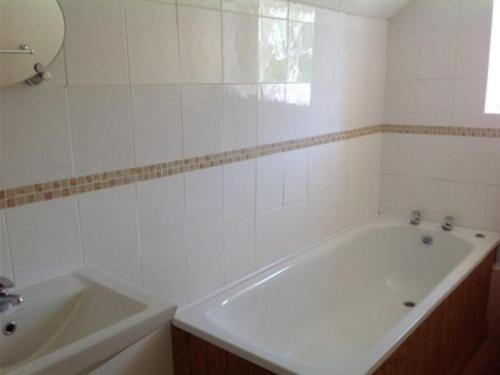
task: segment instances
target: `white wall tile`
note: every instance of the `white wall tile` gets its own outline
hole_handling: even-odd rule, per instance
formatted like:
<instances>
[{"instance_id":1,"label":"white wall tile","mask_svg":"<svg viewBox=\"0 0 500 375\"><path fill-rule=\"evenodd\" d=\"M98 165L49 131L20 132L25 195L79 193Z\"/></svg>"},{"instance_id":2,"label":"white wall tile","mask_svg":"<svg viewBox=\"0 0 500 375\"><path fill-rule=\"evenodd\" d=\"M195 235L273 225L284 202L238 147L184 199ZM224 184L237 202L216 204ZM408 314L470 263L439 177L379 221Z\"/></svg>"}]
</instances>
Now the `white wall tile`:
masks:
<instances>
[{"instance_id":1,"label":"white wall tile","mask_svg":"<svg viewBox=\"0 0 500 375\"><path fill-rule=\"evenodd\" d=\"M69 85L94 85L117 84L127 84L129 80L127 59L124 14L122 0L113 0L105 1L95 0L81 1L63 0L61 3L65 18L66 27L65 46L68 81Z\"/></svg>"},{"instance_id":2,"label":"white wall tile","mask_svg":"<svg viewBox=\"0 0 500 375\"><path fill-rule=\"evenodd\" d=\"M500 187L489 186L487 192L487 202L486 217L485 228L492 231L499 232L500 230Z\"/></svg>"},{"instance_id":3,"label":"white wall tile","mask_svg":"<svg viewBox=\"0 0 500 375\"><path fill-rule=\"evenodd\" d=\"M1 141L2 178L4 187L21 186L49 180L69 177L73 175L71 152L69 141L69 132L66 94L63 88L33 88L22 87L2 90L1 106L2 134Z\"/></svg>"},{"instance_id":4,"label":"white wall tile","mask_svg":"<svg viewBox=\"0 0 500 375\"><path fill-rule=\"evenodd\" d=\"M483 78L487 77L490 41L490 29L481 29L479 30L470 30L460 31L458 34L458 46L457 55L456 78Z\"/></svg>"},{"instance_id":5,"label":"white wall tile","mask_svg":"<svg viewBox=\"0 0 500 375\"><path fill-rule=\"evenodd\" d=\"M232 281L254 270L255 266L255 240L256 236L255 221L255 216L248 218L227 225L224 229L224 243L225 265L225 278L226 282Z\"/></svg>"},{"instance_id":6,"label":"white wall tile","mask_svg":"<svg viewBox=\"0 0 500 375\"><path fill-rule=\"evenodd\" d=\"M139 255L138 245L136 195L134 184L115 188L78 195L83 245L85 263L90 266L103 269L137 256Z\"/></svg>"},{"instance_id":7,"label":"white wall tile","mask_svg":"<svg viewBox=\"0 0 500 375\"><path fill-rule=\"evenodd\" d=\"M309 135L312 123L310 114L313 106L312 101L311 84L307 83L298 83L294 84L286 84L286 90L285 113L285 127L281 139L284 140L291 140L305 137ZM331 96L327 96L327 98L331 98Z\"/></svg>"},{"instance_id":8,"label":"white wall tile","mask_svg":"<svg viewBox=\"0 0 500 375\"><path fill-rule=\"evenodd\" d=\"M286 203L307 197L308 179L308 153L307 149L303 149L284 153L284 160L285 169L284 180L284 202Z\"/></svg>"},{"instance_id":9,"label":"white wall tile","mask_svg":"<svg viewBox=\"0 0 500 375\"><path fill-rule=\"evenodd\" d=\"M460 8L461 8L459 25L460 29L466 29L489 28L491 27L492 17L493 0L476 0L472 1L468 0L460 0Z\"/></svg>"},{"instance_id":10,"label":"white wall tile","mask_svg":"<svg viewBox=\"0 0 500 375\"><path fill-rule=\"evenodd\" d=\"M108 274L119 279L137 286L141 286L141 267L139 258L136 258L129 260L110 267L104 270Z\"/></svg>"},{"instance_id":11,"label":"white wall tile","mask_svg":"<svg viewBox=\"0 0 500 375\"><path fill-rule=\"evenodd\" d=\"M223 89L223 114L222 137L222 150L227 151L249 147L253 147L257 145L257 85L225 85Z\"/></svg>"},{"instance_id":12,"label":"white wall tile","mask_svg":"<svg viewBox=\"0 0 500 375\"><path fill-rule=\"evenodd\" d=\"M6 212L6 220L16 283L18 288L26 287L76 270L82 266L82 256L77 214L76 198L66 198L52 201L43 202L10 209Z\"/></svg>"},{"instance_id":13,"label":"white wall tile","mask_svg":"<svg viewBox=\"0 0 500 375\"><path fill-rule=\"evenodd\" d=\"M174 241L163 249L145 253L141 255L142 273L142 286L147 289L157 294L165 296L177 304L182 304L188 302L188 258L186 249L183 241Z\"/></svg>"},{"instance_id":14,"label":"white wall tile","mask_svg":"<svg viewBox=\"0 0 500 375\"><path fill-rule=\"evenodd\" d=\"M221 56L221 12L189 7L179 6L178 9L180 52L180 63L182 82L197 83L212 83L221 82L222 69Z\"/></svg>"},{"instance_id":15,"label":"white wall tile","mask_svg":"<svg viewBox=\"0 0 500 375\"><path fill-rule=\"evenodd\" d=\"M493 139L489 141L488 150L489 148L489 183L495 185L500 186L500 165L498 162L500 159L500 139Z\"/></svg>"},{"instance_id":16,"label":"white wall tile","mask_svg":"<svg viewBox=\"0 0 500 375\"><path fill-rule=\"evenodd\" d=\"M384 134L383 137L381 161L381 170L383 173L394 174L411 174L413 150L414 136L405 134Z\"/></svg>"},{"instance_id":17,"label":"white wall tile","mask_svg":"<svg viewBox=\"0 0 500 375\"><path fill-rule=\"evenodd\" d=\"M222 230L205 234L192 238L187 241L187 247L189 255L189 299L192 301L223 286L225 281L224 270L224 243Z\"/></svg>"},{"instance_id":18,"label":"white wall tile","mask_svg":"<svg viewBox=\"0 0 500 375\"><path fill-rule=\"evenodd\" d=\"M422 30L427 32L432 31L455 31L458 25L460 7L458 0L440 0L438 1L420 1L421 10Z\"/></svg>"},{"instance_id":19,"label":"white wall tile","mask_svg":"<svg viewBox=\"0 0 500 375\"><path fill-rule=\"evenodd\" d=\"M258 14L258 0L248 0L244 1L236 0L222 0L222 9L227 11L231 11L240 13L251 14Z\"/></svg>"},{"instance_id":20,"label":"white wall tile","mask_svg":"<svg viewBox=\"0 0 500 375\"><path fill-rule=\"evenodd\" d=\"M457 126L476 127L490 127L490 115L484 113L486 89L486 81L483 79L469 79L467 80L456 80L455 83L453 103L453 125Z\"/></svg>"},{"instance_id":21,"label":"white wall tile","mask_svg":"<svg viewBox=\"0 0 500 375\"><path fill-rule=\"evenodd\" d=\"M4 214L0 212L0 275L7 277L14 281L14 277L13 272L9 245L7 237L7 230L6 228Z\"/></svg>"},{"instance_id":22,"label":"white wall tile","mask_svg":"<svg viewBox=\"0 0 500 375\"><path fill-rule=\"evenodd\" d=\"M227 165L223 167L224 171L224 222L227 223L255 215L256 197L256 163L254 159L246 161Z\"/></svg>"},{"instance_id":23,"label":"white wall tile","mask_svg":"<svg viewBox=\"0 0 500 375\"><path fill-rule=\"evenodd\" d=\"M307 246L307 202L306 198L301 200L297 200L286 205L283 210L283 248L285 254L291 254L304 248Z\"/></svg>"},{"instance_id":24,"label":"white wall tile","mask_svg":"<svg viewBox=\"0 0 500 375\"><path fill-rule=\"evenodd\" d=\"M288 41L287 24L286 20L281 20L270 18L261 18L259 20L259 49L258 53L259 59L259 82L285 82L287 78L288 65L287 58ZM262 1L259 4L262 9Z\"/></svg>"},{"instance_id":25,"label":"white wall tile","mask_svg":"<svg viewBox=\"0 0 500 375\"><path fill-rule=\"evenodd\" d=\"M416 178L413 180L412 203L411 210L420 210L422 213L423 219L437 222L441 222L443 218L447 215L447 201L449 194L449 182L440 180L421 178Z\"/></svg>"},{"instance_id":26,"label":"white wall tile","mask_svg":"<svg viewBox=\"0 0 500 375\"><path fill-rule=\"evenodd\" d=\"M166 297L177 304L185 304L188 300L188 256L185 244L182 240L180 241L173 241L161 249L141 254L142 274L142 286L147 289L153 292Z\"/></svg>"},{"instance_id":27,"label":"white wall tile","mask_svg":"<svg viewBox=\"0 0 500 375\"><path fill-rule=\"evenodd\" d=\"M426 33L421 36L421 41L419 57L419 78L424 79L440 79L453 78L455 70L455 62L457 41L456 34L452 32L437 32L433 33Z\"/></svg>"},{"instance_id":28,"label":"white wall tile","mask_svg":"<svg viewBox=\"0 0 500 375\"><path fill-rule=\"evenodd\" d=\"M332 148L330 144L315 146L308 149L309 164L308 183L308 193L310 194L319 192L326 189L326 188L334 185L333 175L334 167L333 165L334 161L332 154Z\"/></svg>"},{"instance_id":29,"label":"white wall tile","mask_svg":"<svg viewBox=\"0 0 500 375\"><path fill-rule=\"evenodd\" d=\"M257 215L256 223L256 263L259 268L278 260L283 254L283 208L279 208Z\"/></svg>"},{"instance_id":30,"label":"white wall tile","mask_svg":"<svg viewBox=\"0 0 500 375\"><path fill-rule=\"evenodd\" d=\"M69 103L72 143L75 161L76 175L82 175L105 171L127 168L134 164L132 125L129 89L125 87L101 86L103 87L69 87Z\"/></svg>"},{"instance_id":31,"label":"white wall tile","mask_svg":"<svg viewBox=\"0 0 500 375\"><path fill-rule=\"evenodd\" d=\"M140 166L181 159L183 155L182 130L181 116L182 116L180 87L174 86L164 86L134 86L132 89L133 117L135 152L136 164Z\"/></svg>"},{"instance_id":32,"label":"white wall tile","mask_svg":"<svg viewBox=\"0 0 500 375\"><path fill-rule=\"evenodd\" d=\"M221 0L177 0L178 5L187 5L191 6L202 7L210 9L220 9L221 5Z\"/></svg>"},{"instance_id":33,"label":"white wall tile","mask_svg":"<svg viewBox=\"0 0 500 375\"><path fill-rule=\"evenodd\" d=\"M285 0L259 0L259 15L280 18L288 18L288 2Z\"/></svg>"},{"instance_id":34,"label":"white wall tile","mask_svg":"<svg viewBox=\"0 0 500 375\"><path fill-rule=\"evenodd\" d=\"M407 216L411 210L410 211L411 201L411 177L407 175L400 175L382 174L380 188L380 211L385 214L389 214L403 216Z\"/></svg>"},{"instance_id":35,"label":"white wall tile","mask_svg":"<svg viewBox=\"0 0 500 375\"><path fill-rule=\"evenodd\" d=\"M221 86L183 86L182 90L183 126L184 156L187 157L199 156L219 152L221 151L222 115L222 90Z\"/></svg>"},{"instance_id":36,"label":"white wall tile","mask_svg":"<svg viewBox=\"0 0 500 375\"><path fill-rule=\"evenodd\" d=\"M431 178L436 178L447 179L449 176L451 164L451 141L450 137L446 136L415 135L414 154L414 158L413 159L415 176Z\"/></svg>"},{"instance_id":37,"label":"white wall tile","mask_svg":"<svg viewBox=\"0 0 500 375\"><path fill-rule=\"evenodd\" d=\"M333 225L332 206L332 201L333 197L330 190L325 190L316 194L309 196L307 206L307 237L309 243L314 243L328 236Z\"/></svg>"},{"instance_id":38,"label":"white wall tile","mask_svg":"<svg viewBox=\"0 0 500 375\"><path fill-rule=\"evenodd\" d=\"M364 178L372 174L378 174L380 170L380 163L382 139L380 134L352 139L345 143L345 147L347 147L348 157L348 175L350 180Z\"/></svg>"},{"instance_id":39,"label":"white wall tile","mask_svg":"<svg viewBox=\"0 0 500 375\"><path fill-rule=\"evenodd\" d=\"M487 186L485 185L460 183L452 183L450 185L450 194L447 202L447 215L450 215L454 217L457 225L475 228L482 228L485 223L485 216L487 200Z\"/></svg>"},{"instance_id":40,"label":"white wall tile","mask_svg":"<svg viewBox=\"0 0 500 375\"><path fill-rule=\"evenodd\" d=\"M286 129L286 108L285 104L286 96L286 85L282 84L266 84L262 85L259 85L258 94L258 128L257 132L259 145L277 142L283 140Z\"/></svg>"},{"instance_id":41,"label":"white wall tile","mask_svg":"<svg viewBox=\"0 0 500 375\"><path fill-rule=\"evenodd\" d=\"M189 237L221 227L223 222L223 168L217 167L189 173L185 175L186 203L186 232Z\"/></svg>"},{"instance_id":42,"label":"white wall tile","mask_svg":"<svg viewBox=\"0 0 500 375\"><path fill-rule=\"evenodd\" d=\"M332 226L330 232L334 233L343 228L348 224L348 216L347 187L347 183L330 189L330 193L332 197L331 201L332 205L330 206L332 217ZM378 191L378 187L376 184L375 187ZM376 200L375 204L378 204L378 200ZM373 196L370 194L371 198Z\"/></svg>"},{"instance_id":43,"label":"white wall tile","mask_svg":"<svg viewBox=\"0 0 500 375\"><path fill-rule=\"evenodd\" d=\"M469 137L453 137L451 140L451 162L450 179L456 181L478 183L488 183L488 178L489 158L488 139Z\"/></svg>"},{"instance_id":44,"label":"white wall tile","mask_svg":"<svg viewBox=\"0 0 500 375\"><path fill-rule=\"evenodd\" d=\"M421 5L419 1L412 1L404 7L395 15L389 20L389 34L398 34L410 32L420 32L422 29L422 13Z\"/></svg>"},{"instance_id":45,"label":"white wall tile","mask_svg":"<svg viewBox=\"0 0 500 375\"><path fill-rule=\"evenodd\" d=\"M389 81L393 80L408 79L417 79L418 63L419 38L418 34L399 34L395 35L389 35L388 40L387 67L387 77Z\"/></svg>"},{"instance_id":46,"label":"white wall tile","mask_svg":"<svg viewBox=\"0 0 500 375\"><path fill-rule=\"evenodd\" d=\"M51 79L47 81L44 81L44 86L50 86L48 87L56 86L61 87L66 86L66 67L64 47L63 49L62 47L58 54L52 62L48 65L47 69L51 75Z\"/></svg>"},{"instance_id":47,"label":"white wall tile","mask_svg":"<svg viewBox=\"0 0 500 375\"><path fill-rule=\"evenodd\" d=\"M379 175L370 175L357 180L349 180L347 195L347 224L353 224L367 217L376 213L378 209Z\"/></svg>"},{"instance_id":48,"label":"white wall tile","mask_svg":"<svg viewBox=\"0 0 500 375\"><path fill-rule=\"evenodd\" d=\"M178 38L177 31L176 6L159 2L136 0L126 0L126 16L127 38L130 61L130 77L132 83L150 84L171 83L176 83L180 81L178 46L177 42Z\"/></svg>"},{"instance_id":49,"label":"white wall tile","mask_svg":"<svg viewBox=\"0 0 500 375\"><path fill-rule=\"evenodd\" d=\"M416 124L417 110L416 100L417 90L417 85L416 81L396 81L392 82L388 82L385 90L384 113L384 122L391 124Z\"/></svg>"},{"instance_id":50,"label":"white wall tile","mask_svg":"<svg viewBox=\"0 0 500 375\"><path fill-rule=\"evenodd\" d=\"M257 189L256 193L257 205L257 212L262 212L274 208L280 207L283 205L284 193L284 158L283 154L276 154L257 159Z\"/></svg>"},{"instance_id":51,"label":"white wall tile","mask_svg":"<svg viewBox=\"0 0 500 375\"><path fill-rule=\"evenodd\" d=\"M241 82L248 83L257 82L258 74L257 66L258 62L258 18L253 16L223 12L223 70L224 82L237 83Z\"/></svg>"},{"instance_id":52,"label":"white wall tile","mask_svg":"<svg viewBox=\"0 0 500 375\"><path fill-rule=\"evenodd\" d=\"M167 247L174 239L182 239L184 236L184 222L185 218L184 201L184 177L180 175L164 178L141 182L137 183L137 193L138 205L140 244L142 252L161 249Z\"/></svg>"},{"instance_id":53,"label":"white wall tile","mask_svg":"<svg viewBox=\"0 0 500 375\"><path fill-rule=\"evenodd\" d=\"M427 80L417 82L417 95L416 99L417 113L416 117L419 124L432 125L448 125L452 123L453 84L453 80Z\"/></svg>"}]
</instances>

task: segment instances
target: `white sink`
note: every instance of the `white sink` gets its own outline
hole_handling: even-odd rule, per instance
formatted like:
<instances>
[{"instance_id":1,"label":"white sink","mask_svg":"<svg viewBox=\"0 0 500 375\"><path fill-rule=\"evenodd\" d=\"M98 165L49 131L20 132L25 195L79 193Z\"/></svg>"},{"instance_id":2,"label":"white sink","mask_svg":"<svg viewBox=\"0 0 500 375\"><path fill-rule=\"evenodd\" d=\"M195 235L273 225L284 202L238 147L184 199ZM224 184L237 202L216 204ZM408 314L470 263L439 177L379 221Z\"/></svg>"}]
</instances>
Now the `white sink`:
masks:
<instances>
[{"instance_id":1,"label":"white sink","mask_svg":"<svg viewBox=\"0 0 500 375\"><path fill-rule=\"evenodd\" d=\"M75 274L65 276L15 292L24 298L25 303L0 314L0 329L13 320L17 325L17 331L9 337L0 332L0 375L49 374L83 374L87 373L149 333L161 326L169 323L175 312L175 305L138 288L92 270L84 270Z\"/></svg>"}]
</instances>

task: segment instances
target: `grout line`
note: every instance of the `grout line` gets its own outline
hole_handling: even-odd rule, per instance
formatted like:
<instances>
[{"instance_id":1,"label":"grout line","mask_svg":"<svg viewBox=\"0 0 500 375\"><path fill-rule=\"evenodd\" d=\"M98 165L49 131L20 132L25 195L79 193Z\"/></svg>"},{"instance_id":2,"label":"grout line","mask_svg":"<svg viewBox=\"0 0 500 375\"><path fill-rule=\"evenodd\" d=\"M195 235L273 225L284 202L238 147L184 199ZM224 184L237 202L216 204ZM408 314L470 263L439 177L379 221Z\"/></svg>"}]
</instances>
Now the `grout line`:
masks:
<instances>
[{"instance_id":1,"label":"grout line","mask_svg":"<svg viewBox=\"0 0 500 375\"><path fill-rule=\"evenodd\" d=\"M0 209L11 208L42 201L50 200L139 182L166 177L198 170L226 165L246 160L255 159L269 155L301 149L306 149L318 145L326 144L381 133L408 134L479 137L484 138L500 138L500 129L490 128L413 125L375 125L352 130L348 130L246 148L154 164L92 174L88 175L38 183L32 185L13 187L0 191Z\"/></svg>"}]
</instances>

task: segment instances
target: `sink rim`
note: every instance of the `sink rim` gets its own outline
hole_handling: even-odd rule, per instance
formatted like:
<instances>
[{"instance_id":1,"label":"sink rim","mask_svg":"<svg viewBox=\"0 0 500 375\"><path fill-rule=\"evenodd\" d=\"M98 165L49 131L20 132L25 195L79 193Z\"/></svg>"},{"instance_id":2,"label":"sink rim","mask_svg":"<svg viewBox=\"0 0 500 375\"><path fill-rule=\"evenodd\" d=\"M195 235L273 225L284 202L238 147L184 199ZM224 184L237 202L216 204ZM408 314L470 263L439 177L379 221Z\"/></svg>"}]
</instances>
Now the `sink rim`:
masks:
<instances>
[{"instance_id":1,"label":"sink rim","mask_svg":"<svg viewBox=\"0 0 500 375\"><path fill-rule=\"evenodd\" d=\"M161 326L170 322L177 308L175 304L163 297L156 295L137 286L128 283L90 268L83 268L78 271L49 280L47 282L55 282L71 276L74 276L109 289L128 298L137 303L144 304L144 309L103 329L83 337L69 344L27 362L18 366L15 364L8 367L0 367L0 372L6 371L5 375L21 375L51 371L55 371L59 368L64 368L64 371L79 372L88 370L98 365ZM18 290L20 294L25 289L41 286L46 282ZM94 361L88 360L89 355Z\"/></svg>"}]
</instances>

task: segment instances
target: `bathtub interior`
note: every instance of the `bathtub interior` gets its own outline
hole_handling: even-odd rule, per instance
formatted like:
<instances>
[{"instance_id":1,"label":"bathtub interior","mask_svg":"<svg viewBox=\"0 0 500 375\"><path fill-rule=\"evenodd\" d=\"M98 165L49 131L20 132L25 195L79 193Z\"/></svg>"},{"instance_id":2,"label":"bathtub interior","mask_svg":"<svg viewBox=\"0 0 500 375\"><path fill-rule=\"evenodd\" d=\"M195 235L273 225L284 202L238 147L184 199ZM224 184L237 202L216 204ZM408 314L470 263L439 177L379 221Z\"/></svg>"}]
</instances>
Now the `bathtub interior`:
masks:
<instances>
[{"instance_id":1,"label":"bathtub interior","mask_svg":"<svg viewBox=\"0 0 500 375\"><path fill-rule=\"evenodd\" d=\"M338 365L352 361L365 353L411 310L403 304L407 301L419 302L474 249L472 244L451 234L427 228L401 226L370 228L355 232L339 242L323 244L316 251L274 269L264 277L203 310L205 317L218 331L265 352L307 366L322 367L332 363ZM421 241L424 235L431 235L434 239L432 246L427 246Z\"/></svg>"}]
</instances>

